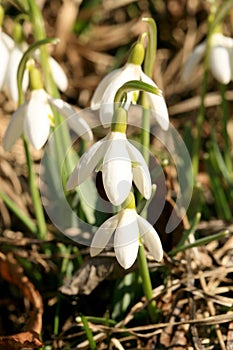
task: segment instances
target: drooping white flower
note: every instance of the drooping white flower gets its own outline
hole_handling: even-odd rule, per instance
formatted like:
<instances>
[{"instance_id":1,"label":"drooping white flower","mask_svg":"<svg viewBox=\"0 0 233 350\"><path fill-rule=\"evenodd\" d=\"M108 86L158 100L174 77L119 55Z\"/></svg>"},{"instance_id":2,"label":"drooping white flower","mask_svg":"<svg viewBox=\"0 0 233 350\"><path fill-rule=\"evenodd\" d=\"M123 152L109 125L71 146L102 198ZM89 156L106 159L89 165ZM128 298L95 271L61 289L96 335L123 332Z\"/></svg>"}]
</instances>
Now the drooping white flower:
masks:
<instances>
[{"instance_id":1,"label":"drooping white flower","mask_svg":"<svg viewBox=\"0 0 233 350\"><path fill-rule=\"evenodd\" d=\"M18 45L13 45L15 46L11 49L9 58L8 63L8 68L6 74L5 83L4 85L7 92L12 100L16 102L18 101L18 97L17 76L17 72L19 65L20 62L23 56L23 52L22 48ZM27 70L25 70L22 83L22 89L25 93L29 84L29 75Z\"/></svg>"},{"instance_id":2,"label":"drooping white flower","mask_svg":"<svg viewBox=\"0 0 233 350\"><path fill-rule=\"evenodd\" d=\"M216 80L223 84L228 84L233 78L233 39L224 35L220 33L214 33L211 38L209 59L210 69L212 74ZM182 78L184 82L188 82L194 70L200 61L204 58L207 47L206 41L196 46L196 47L189 57L184 67L182 74Z\"/></svg>"},{"instance_id":3,"label":"drooping white flower","mask_svg":"<svg viewBox=\"0 0 233 350\"><path fill-rule=\"evenodd\" d=\"M114 98L117 91L122 85L131 80L138 80L146 83L158 88L154 81L147 76L142 70L140 60L136 60L136 64L134 59L130 59L122 68L114 70L106 76L104 78L100 83L96 89L91 101L91 109L100 109L100 119L104 127L105 126L109 126L111 124L111 120L113 113L113 108ZM162 95L157 95L150 93L146 93L149 101L152 114L163 129L167 130L169 126L169 118L167 109L165 101ZM132 100L133 92L127 93L127 99L128 105ZM142 44L138 43L135 47Z\"/></svg>"},{"instance_id":4,"label":"drooping white flower","mask_svg":"<svg viewBox=\"0 0 233 350\"><path fill-rule=\"evenodd\" d=\"M5 150L9 150L20 136L24 133L27 138L36 150L43 147L49 136L50 127L53 123L53 114L50 105L52 105L59 113L65 117L69 126L79 135L88 141L92 141L92 134L91 130L87 124L68 103L65 102L60 99L53 98L46 93L44 89L36 89L31 91L30 99L17 109L12 116L9 124L3 139L3 146Z\"/></svg>"},{"instance_id":5,"label":"drooping white flower","mask_svg":"<svg viewBox=\"0 0 233 350\"><path fill-rule=\"evenodd\" d=\"M151 195L151 180L149 171L146 162L141 154L127 139L125 133L114 131L110 131L107 136L90 147L90 149L82 155L76 167L70 176L68 180L66 188L70 190L84 182L89 175L95 170L98 165L102 164L102 169L103 185L107 196L111 203L115 205L120 205L127 197L131 189L133 180L139 190L147 200Z\"/></svg>"},{"instance_id":6,"label":"drooping white flower","mask_svg":"<svg viewBox=\"0 0 233 350\"><path fill-rule=\"evenodd\" d=\"M0 89L5 88L11 99L16 102L18 101L17 74L18 67L21 59L28 46L25 41L20 44L15 43L13 39L4 32L0 32L0 53L1 51L0 60ZM53 57L49 56L49 62L51 70L52 75L57 86L59 90L63 92L67 89L68 85L68 80L66 75L64 71L60 65ZM27 89L29 84L28 70L27 72L27 68L24 73L23 82L23 86L22 86L24 93ZM34 57L40 64L40 51L36 49Z\"/></svg>"},{"instance_id":7,"label":"drooping white flower","mask_svg":"<svg viewBox=\"0 0 233 350\"><path fill-rule=\"evenodd\" d=\"M160 239L157 233L151 224L145 219L138 215L135 209L127 208L120 211L120 212L103 223L96 232L91 243L90 252L90 256L96 256L104 249L109 242L113 234L115 233L114 238L114 250L118 261L121 266L126 269L131 268L137 257L140 240L143 240L143 242L153 257L157 261L161 261L163 255L163 251Z\"/></svg>"},{"instance_id":8,"label":"drooping white flower","mask_svg":"<svg viewBox=\"0 0 233 350\"><path fill-rule=\"evenodd\" d=\"M10 55L9 50L4 40L2 30L0 27L0 53L1 51L0 58L0 90L1 90L5 82L5 79L8 65L9 57Z\"/></svg>"}]
</instances>

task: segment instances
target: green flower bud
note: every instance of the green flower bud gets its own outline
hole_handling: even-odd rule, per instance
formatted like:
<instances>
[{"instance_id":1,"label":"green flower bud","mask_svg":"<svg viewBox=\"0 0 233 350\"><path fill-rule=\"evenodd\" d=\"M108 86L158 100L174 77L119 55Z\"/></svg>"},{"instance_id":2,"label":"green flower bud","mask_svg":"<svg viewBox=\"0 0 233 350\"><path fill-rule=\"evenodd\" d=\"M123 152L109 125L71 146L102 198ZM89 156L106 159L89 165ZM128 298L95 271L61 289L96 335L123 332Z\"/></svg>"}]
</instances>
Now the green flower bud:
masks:
<instances>
[{"instance_id":1,"label":"green flower bud","mask_svg":"<svg viewBox=\"0 0 233 350\"><path fill-rule=\"evenodd\" d=\"M145 50L142 44L140 43L136 43L136 44L132 49L129 56L128 61L128 63L132 63L136 65L141 65L143 63L145 52Z\"/></svg>"},{"instance_id":2,"label":"green flower bud","mask_svg":"<svg viewBox=\"0 0 233 350\"><path fill-rule=\"evenodd\" d=\"M40 72L36 67L32 66L30 66L29 69L29 73L30 89L33 90L38 90L43 88L43 85Z\"/></svg>"},{"instance_id":3,"label":"green flower bud","mask_svg":"<svg viewBox=\"0 0 233 350\"><path fill-rule=\"evenodd\" d=\"M15 42L15 43L19 44L24 41L23 29L22 28L21 24L19 22L15 22L14 24L13 31L13 38Z\"/></svg>"},{"instance_id":4,"label":"green flower bud","mask_svg":"<svg viewBox=\"0 0 233 350\"><path fill-rule=\"evenodd\" d=\"M126 132L127 124L127 111L122 107L120 107L116 109L113 116L111 128L111 131L116 132L124 133Z\"/></svg>"}]
</instances>

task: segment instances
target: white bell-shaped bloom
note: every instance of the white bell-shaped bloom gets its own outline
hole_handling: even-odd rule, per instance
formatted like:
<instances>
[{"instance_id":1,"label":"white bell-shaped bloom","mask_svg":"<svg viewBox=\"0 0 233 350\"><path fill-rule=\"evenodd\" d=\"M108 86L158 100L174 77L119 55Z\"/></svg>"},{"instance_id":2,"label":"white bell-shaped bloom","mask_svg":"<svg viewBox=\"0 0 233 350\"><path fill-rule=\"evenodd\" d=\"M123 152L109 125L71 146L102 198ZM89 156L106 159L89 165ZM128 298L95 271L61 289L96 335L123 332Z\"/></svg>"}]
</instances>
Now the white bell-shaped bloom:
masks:
<instances>
[{"instance_id":1,"label":"white bell-shaped bloom","mask_svg":"<svg viewBox=\"0 0 233 350\"><path fill-rule=\"evenodd\" d=\"M15 45L13 49L11 50L9 59L8 63L8 67L5 82L5 87L11 99L16 102L18 101L18 97L17 76L17 72L19 65L20 62L23 56L23 52L20 46ZM23 92L26 92L27 88L29 84L29 75L27 70L25 70L23 78L22 87Z\"/></svg>"},{"instance_id":2,"label":"white bell-shaped bloom","mask_svg":"<svg viewBox=\"0 0 233 350\"><path fill-rule=\"evenodd\" d=\"M24 43L20 44L16 44L12 38L5 33L1 32L2 42L6 49L7 47L7 55L5 56L4 50L2 55L2 49L1 52L1 56L0 60L5 60L6 67L1 65L1 69L5 71L5 75L3 74L0 79L1 80L0 89L6 89L7 92L12 100L16 102L18 101L17 75L18 66L23 55L24 49L28 46ZM26 70L24 73L23 81L23 85L22 87L24 92L26 91L29 83L28 71Z\"/></svg>"},{"instance_id":3,"label":"white bell-shaped bloom","mask_svg":"<svg viewBox=\"0 0 233 350\"><path fill-rule=\"evenodd\" d=\"M233 78L233 38L227 37L220 33L216 33L212 35L211 40L210 54L209 59L210 69L212 74L216 80L223 84L228 84ZM204 57L207 47L206 41L196 46L196 47L189 57L184 67L182 74L182 78L185 83L189 81L194 70L199 63Z\"/></svg>"},{"instance_id":4,"label":"white bell-shaped bloom","mask_svg":"<svg viewBox=\"0 0 233 350\"><path fill-rule=\"evenodd\" d=\"M109 126L111 123L113 112L113 108L114 98L117 91L122 85L131 80L138 80L146 83L158 88L156 84L142 71L141 65L132 63L126 63L122 68L114 70L106 76L104 78L100 83L96 89L91 101L91 109L100 109L100 119L103 126ZM166 104L164 99L162 95L158 95L151 93L146 93L148 97L152 113L155 118L160 126L165 130L167 130L169 126L169 118ZM132 100L133 92L131 92L126 95L130 104Z\"/></svg>"},{"instance_id":5,"label":"white bell-shaped bloom","mask_svg":"<svg viewBox=\"0 0 233 350\"><path fill-rule=\"evenodd\" d=\"M53 114L50 105L52 105L59 113L65 117L69 126L79 135L88 141L92 141L92 132L87 124L68 103L65 102L60 99L56 99L49 96L44 89L31 90L30 99L17 109L14 113L11 119L3 139L3 146L5 150L9 150L20 136L24 133L29 141L35 149L39 149L43 147L48 138L51 124L53 119Z\"/></svg>"},{"instance_id":6,"label":"white bell-shaped bloom","mask_svg":"<svg viewBox=\"0 0 233 350\"><path fill-rule=\"evenodd\" d=\"M14 43L12 39L4 33L3 33L1 27L0 29L0 90L2 89L5 83L6 75L8 68L8 64L10 55L10 51L8 43L9 42L11 41L14 46ZM9 41L8 39L9 37Z\"/></svg>"},{"instance_id":7,"label":"white bell-shaped bloom","mask_svg":"<svg viewBox=\"0 0 233 350\"><path fill-rule=\"evenodd\" d=\"M98 165L102 165L102 169L103 185L107 196L111 203L115 205L120 205L127 197L131 189L133 180L139 190L147 200L151 195L151 180L149 171L146 162L141 154L127 139L125 133L111 131L107 136L90 147L88 151L84 153L68 180L66 188L70 190L84 182L89 175L95 170Z\"/></svg>"},{"instance_id":8,"label":"white bell-shaped bloom","mask_svg":"<svg viewBox=\"0 0 233 350\"><path fill-rule=\"evenodd\" d=\"M0 89L5 88L11 99L16 102L18 101L17 74L19 64L24 52L27 50L28 46L25 42L21 43L20 45L15 43L13 39L4 32L0 32L0 53L1 51L0 60ZM63 92L67 89L68 85L68 80L66 75L63 69L60 65L54 58L50 56L49 61L50 66L52 75L57 86L59 90ZM28 71L25 69L23 80L23 86L22 86L24 93L27 90L29 83ZM40 63L40 51L36 49L35 55L35 59Z\"/></svg>"},{"instance_id":9,"label":"white bell-shaped bloom","mask_svg":"<svg viewBox=\"0 0 233 350\"><path fill-rule=\"evenodd\" d=\"M91 243L90 252L90 256L96 256L104 249L109 242L113 234L115 233L114 238L114 250L118 261L121 266L126 269L131 268L137 257L140 241L141 239L153 257L157 261L161 261L163 255L163 251L160 239L157 233L151 224L145 219L138 215L135 209L127 208L120 211L120 212L103 223L96 232Z\"/></svg>"}]
</instances>

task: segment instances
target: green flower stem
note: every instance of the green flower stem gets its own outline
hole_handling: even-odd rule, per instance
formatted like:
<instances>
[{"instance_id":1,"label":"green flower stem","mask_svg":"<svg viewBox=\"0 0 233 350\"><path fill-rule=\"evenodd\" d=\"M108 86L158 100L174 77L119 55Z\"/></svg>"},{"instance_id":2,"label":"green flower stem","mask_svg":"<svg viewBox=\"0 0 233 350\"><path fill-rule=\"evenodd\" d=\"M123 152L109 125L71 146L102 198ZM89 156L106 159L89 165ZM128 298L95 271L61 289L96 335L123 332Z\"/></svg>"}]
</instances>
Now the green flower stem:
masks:
<instances>
[{"instance_id":1,"label":"green flower stem","mask_svg":"<svg viewBox=\"0 0 233 350\"><path fill-rule=\"evenodd\" d=\"M213 3L215 4L211 5L216 7L215 10L217 10L216 13L215 17L213 21L211 21L210 30L210 32L213 32L215 30L216 26L218 26L222 21L227 14L232 8L233 4L233 0L225 0L218 7L217 6L218 4Z\"/></svg>"},{"instance_id":2,"label":"green flower stem","mask_svg":"<svg viewBox=\"0 0 233 350\"><path fill-rule=\"evenodd\" d=\"M29 217L25 215L25 213L20 210L18 206L16 206L14 202L11 199L11 198L1 191L0 192L0 196L9 209L17 216L20 220L32 233L37 234L38 230L36 225L35 224Z\"/></svg>"},{"instance_id":3,"label":"green flower stem","mask_svg":"<svg viewBox=\"0 0 233 350\"><path fill-rule=\"evenodd\" d=\"M92 332L88 324L86 317L83 315L81 315L81 319L86 333L87 338L89 342L90 350L95 350L97 348L95 340L94 340Z\"/></svg>"},{"instance_id":4,"label":"green flower stem","mask_svg":"<svg viewBox=\"0 0 233 350\"><path fill-rule=\"evenodd\" d=\"M30 154L29 149L28 143L25 138L23 140L28 169L29 177L29 185L31 193L33 205L37 222L38 229L37 232L39 239L45 239L46 234L47 230L44 214L39 192L36 183L35 175L33 167L33 162ZM36 48L49 42L54 41L54 39L46 39L42 41L34 44L27 50L23 56L18 68L17 75L17 79L18 93L19 97L18 104L20 107L24 102L24 95L22 89L22 85L23 75L26 68L26 64L32 53Z\"/></svg>"},{"instance_id":5,"label":"green flower stem","mask_svg":"<svg viewBox=\"0 0 233 350\"><path fill-rule=\"evenodd\" d=\"M151 78L152 78L156 56L157 50L157 29L156 22L151 18L147 18L147 17L142 19L143 21L148 23L149 30L148 35L148 45L146 51L144 63L144 72Z\"/></svg>"},{"instance_id":6,"label":"green flower stem","mask_svg":"<svg viewBox=\"0 0 233 350\"><path fill-rule=\"evenodd\" d=\"M226 90L226 86L224 84L220 84L221 101L221 105L223 116L222 120L223 122L223 130L224 150L224 158L226 166L227 169L229 173L232 173L232 159L231 154L229 137L227 129L228 117L229 116L228 105L225 95Z\"/></svg>"},{"instance_id":7,"label":"green flower stem","mask_svg":"<svg viewBox=\"0 0 233 350\"><path fill-rule=\"evenodd\" d=\"M144 89L141 94L141 104L143 109L142 116L141 139L141 152L147 164L149 165L150 133L150 106ZM144 18L143 20L147 22L149 27L148 38L148 45L146 51L144 65L144 71L146 75L152 78L156 56L157 44L157 29L155 21L151 18ZM152 285L150 275L145 252L144 246L140 245L139 249L138 258L139 269L142 280L143 290L147 300L149 301L153 298ZM157 312L156 303L153 299L148 305L148 311L151 321L155 323L157 316ZM145 217L147 217L147 210L145 207L142 214ZM138 198L140 203L140 198Z\"/></svg>"},{"instance_id":8,"label":"green flower stem","mask_svg":"<svg viewBox=\"0 0 233 350\"><path fill-rule=\"evenodd\" d=\"M46 38L46 34L42 14L35 0L28 0L28 2L30 17L33 27L34 35L37 42ZM40 60L42 68L44 74L45 82L46 89L48 93L55 97L59 97L59 93L52 76L50 67L49 62L49 56L47 50L45 46L40 46Z\"/></svg>"},{"instance_id":9,"label":"green flower stem","mask_svg":"<svg viewBox=\"0 0 233 350\"><path fill-rule=\"evenodd\" d=\"M141 138L141 146L142 144L141 152L147 164L149 164L149 159L150 139L150 112L146 94L143 92L142 91L141 102L143 110L142 119Z\"/></svg>"},{"instance_id":10,"label":"green flower stem","mask_svg":"<svg viewBox=\"0 0 233 350\"><path fill-rule=\"evenodd\" d=\"M88 316L85 316L87 322L88 321L92 323L101 324L108 326L114 326L118 323L116 321L105 317ZM82 320L80 316L79 316L77 317L76 317L75 321L78 323L82 322Z\"/></svg>"},{"instance_id":11,"label":"green flower stem","mask_svg":"<svg viewBox=\"0 0 233 350\"><path fill-rule=\"evenodd\" d=\"M152 286L148 267L144 246L141 244L139 247L138 256L138 260L139 270L142 281L143 290L146 298L146 299L151 302L148 304L148 310L149 316L152 322L156 322L157 316L157 311L156 304L155 300L150 301L153 297Z\"/></svg>"},{"instance_id":12,"label":"green flower stem","mask_svg":"<svg viewBox=\"0 0 233 350\"><path fill-rule=\"evenodd\" d=\"M206 58L204 68L205 66L205 70L204 72L202 85L201 87L200 106L197 118L196 133L193 144L192 161L194 178L195 180L199 171L200 152L201 144L201 137L203 128L203 124L205 117L205 98L207 90L208 78L208 66L207 68L208 63L208 59ZM208 55L206 53L206 57L210 55Z\"/></svg>"},{"instance_id":13,"label":"green flower stem","mask_svg":"<svg viewBox=\"0 0 233 350\"><path fill-rule=\"evenodd\" d=\"M70 174L73 169L75 162L74 164L68 156L66 159L64 152L69 146L71 144L68 129L64 124L63 127L57 130L55 137L56 141L55 146L55 151L57 156L59 169L61 169L62 163L65 158L64 166L65 174ZM46 90L52 96L58 98L60 97L60 95L52 75L49 62L49 56L47 50L45 46L40 46L40 62L42 67ZM40 41L46 39L46 35L43 18L40 10L35 0L28 0L29 12L33 27L34 34L36 41ZM51 107L53 111L55 126L55 128L62 123L63 119L61 115Z\"/></svg>"},{"instance_id":14,"label":"green flower stem","mask_svg":"<svg viewBox=\"0 0 233 350\"><path fill-rule=\"evenodd\" d=\"M193 145L192 160L194 178L196 179L197 175L199 171L200 153L201 145L201 140L203 125L205 117L205 98L207 91L208 82L209 60L211 45L211 37L213 33L212 26L212 24L214 20L216 8L214 4L211 7L211 11L208 18L208 27L207 42L204 63L204 72L203 79L201 87L201 94L200 99L201 97L199 112L197 118L197 127Z\"/></svg>"},{"instance_id":15,"label":"green flower stem","mask_svg":"<svg viewBox=\"0 0 233 350\"><path fill-rule=\"evenodd\" d=\"M45 239L47 230L45 218L40 196L36 183L35 175L33 167L33 163L29 150L28 143L24 137L23 142L24 140L24 146L25 150L28 169L29 175L29 183L32 199L33 204L37 221L38 229L38 237L41 239Z\"/></svg>"}]
</instances>

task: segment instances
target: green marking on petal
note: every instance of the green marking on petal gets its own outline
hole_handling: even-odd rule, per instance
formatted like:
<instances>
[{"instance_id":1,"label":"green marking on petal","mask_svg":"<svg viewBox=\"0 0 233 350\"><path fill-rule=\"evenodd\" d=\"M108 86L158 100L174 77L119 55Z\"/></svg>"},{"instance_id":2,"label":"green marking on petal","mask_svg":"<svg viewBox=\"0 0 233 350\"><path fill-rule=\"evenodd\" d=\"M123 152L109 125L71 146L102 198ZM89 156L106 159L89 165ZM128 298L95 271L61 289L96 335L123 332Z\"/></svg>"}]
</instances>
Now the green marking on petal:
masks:
<instances>
[{"instance_id":1,"label":"green marking on petal","mask_svg":"<svg viewBox=\"0 0 233 350\"><path fill-rule=\"evenodd\" d=\"M55 120L53 115L49 114L48 116L49 122L50 120L50 125L53 127L55 127Z\"/></svg>"},{"instance_id":2,"label":"green marking on petal","mask_svg":"<svg viewBox=\"0 0 233 350\"><path fill-rule=\"evenodd\" d=\"M136 161L131 161L132 163L132 168L135 168L141 165L141 163Z\"/></svg>"},{"instance_id":3,"label":"green marking on petal","mask_svg":"<svg viewBox=\"0 0 233 350\"><path fill-rule=\"evenodd\" d=\"M134 209L134 210L136 209L135 198L133 192L130 192L127 198L124 202L122 206L125 209Z\"/></svg>"}]
</instances>

